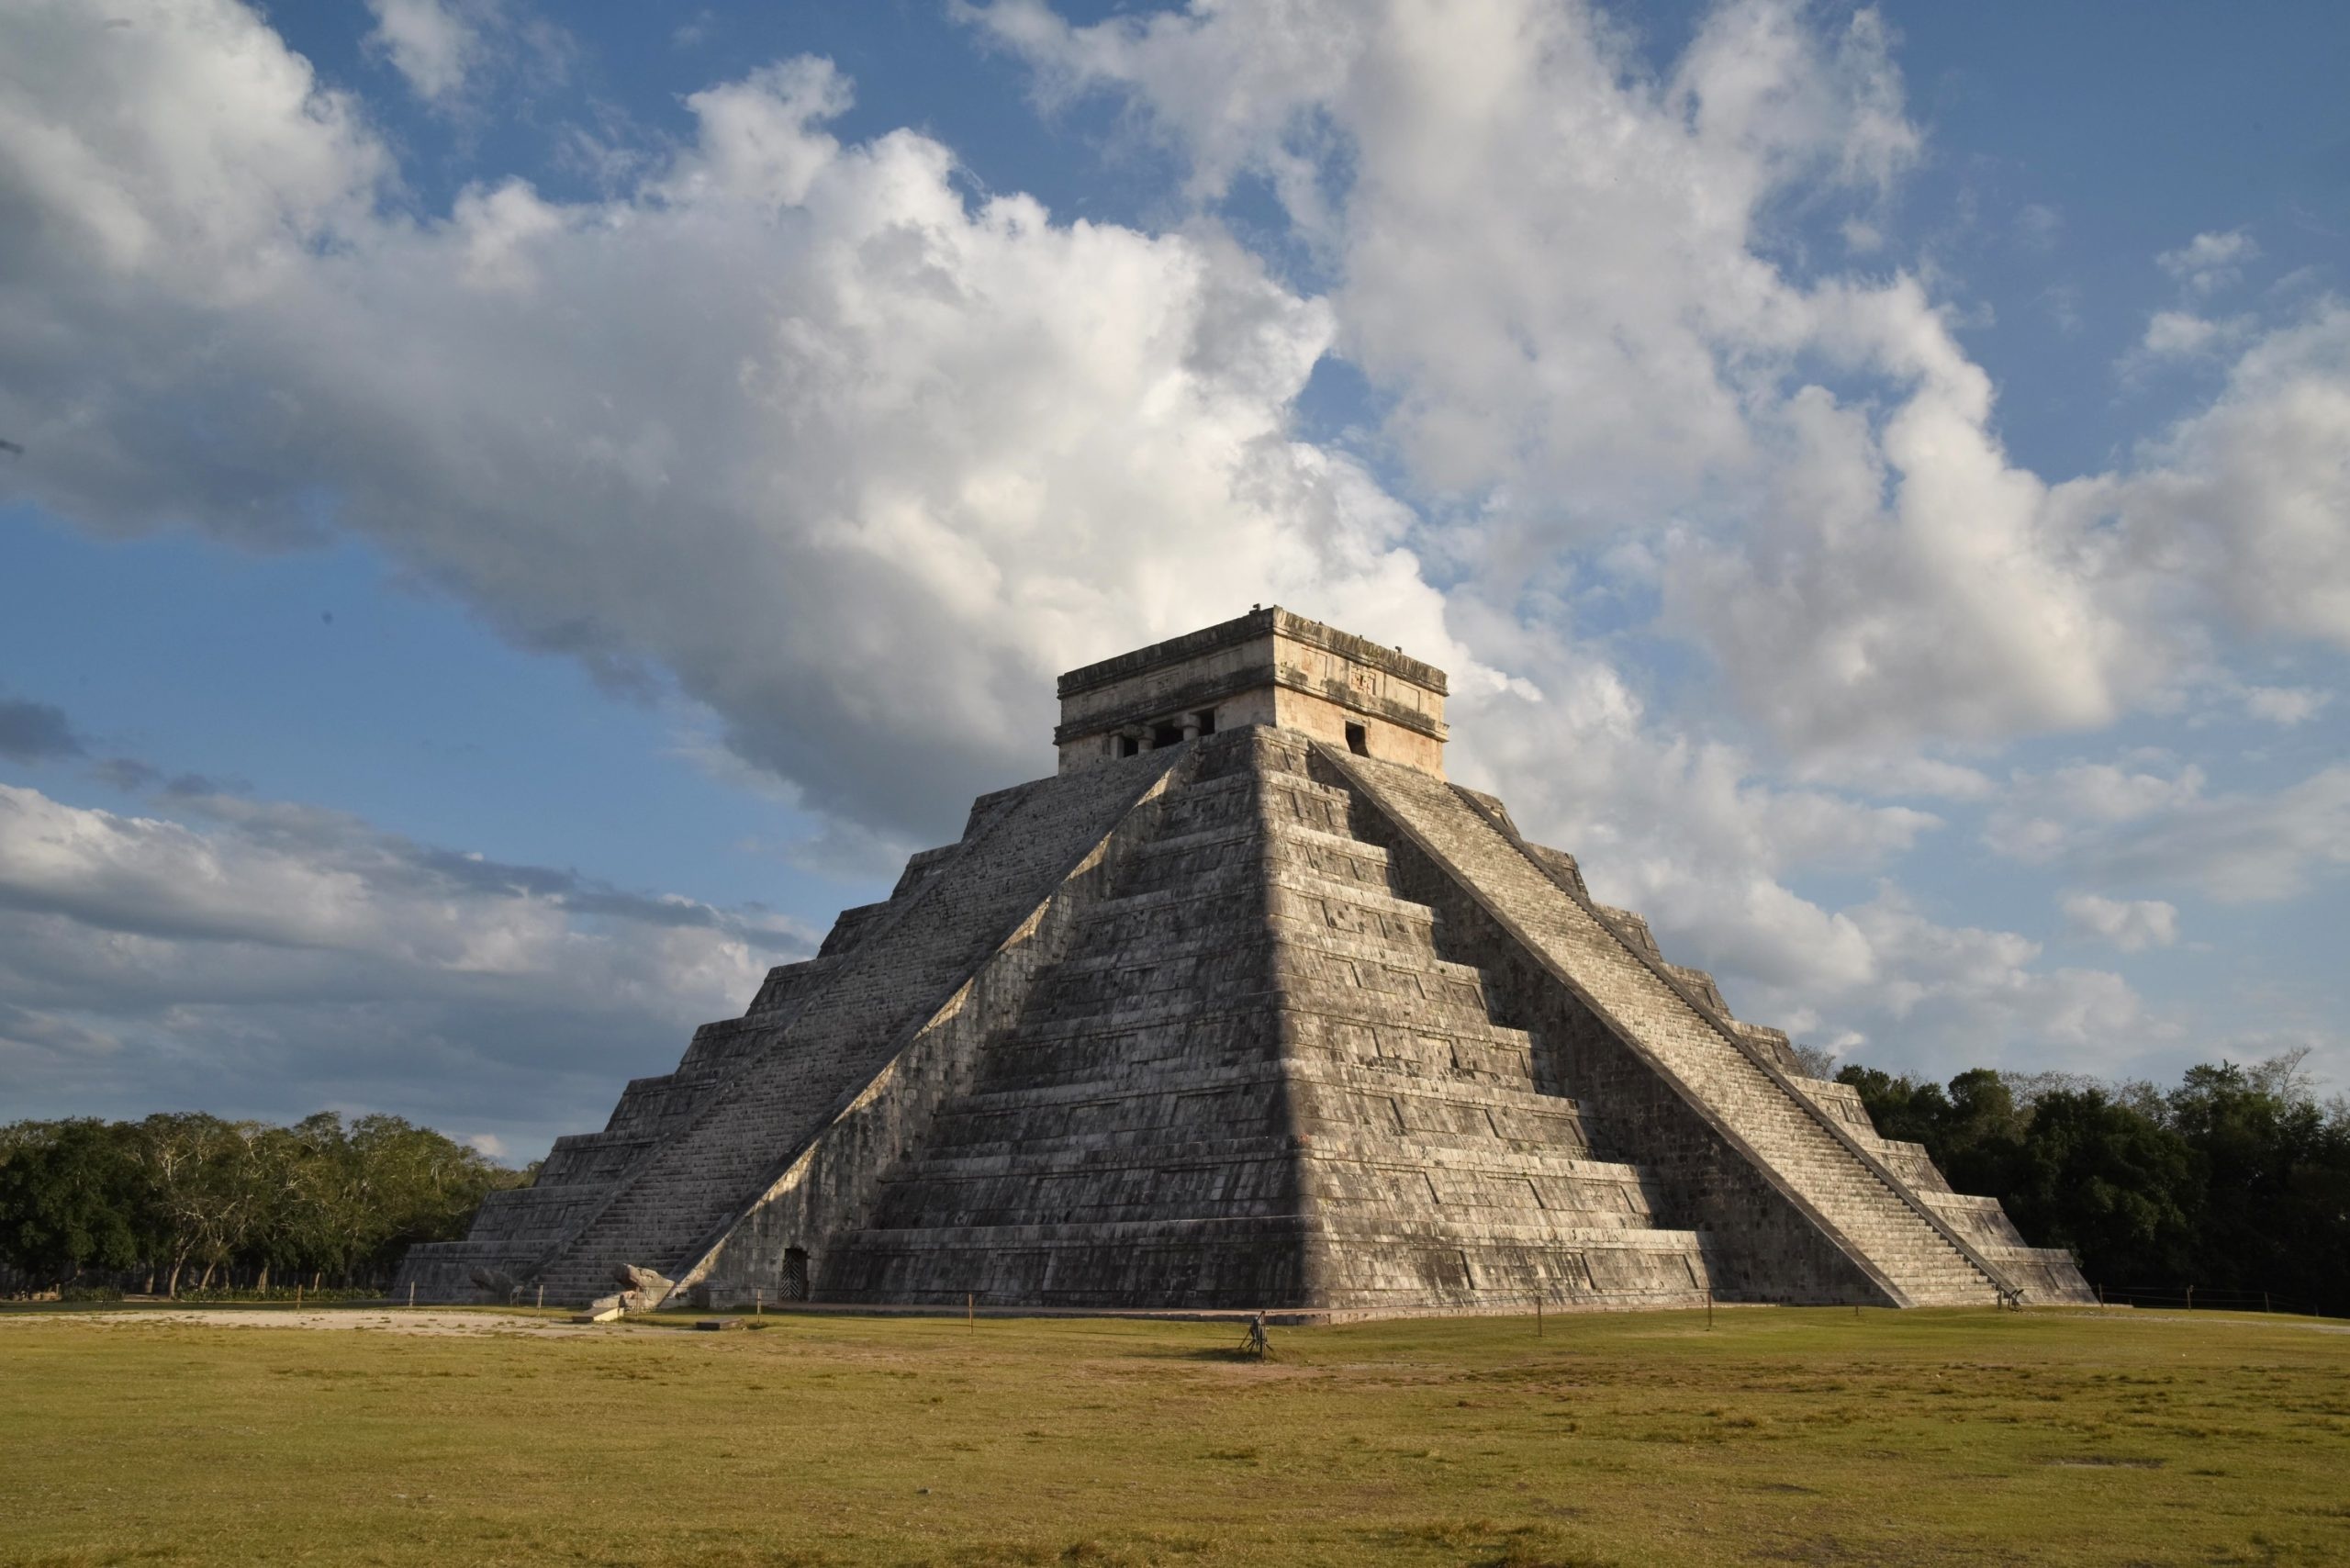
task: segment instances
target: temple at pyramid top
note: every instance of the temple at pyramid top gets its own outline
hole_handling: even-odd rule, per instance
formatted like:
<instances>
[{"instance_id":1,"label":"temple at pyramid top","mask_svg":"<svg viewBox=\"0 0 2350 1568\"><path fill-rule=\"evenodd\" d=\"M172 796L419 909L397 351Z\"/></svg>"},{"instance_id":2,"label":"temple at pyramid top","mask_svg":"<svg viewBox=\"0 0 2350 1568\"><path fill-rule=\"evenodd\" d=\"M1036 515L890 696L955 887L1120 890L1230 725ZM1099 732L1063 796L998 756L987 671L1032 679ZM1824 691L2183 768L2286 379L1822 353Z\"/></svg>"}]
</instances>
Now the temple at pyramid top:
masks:
<instances>
[{"instance_id":1,"label":"temple at pyramid top","mask_svg":"<svg viewBox=\"0 0 2350 1568\"><path fill-rule=\"evenodd\" d=\"M1056 732L1060 773L1067 774L1243 725L1262 724L1295 731L1364 756L1443 777L1445 672L1403 653L1273 606L1254 608L1244 616L1067 672L1058 680L1062 720Z\"/></svg>"}]
</instances>

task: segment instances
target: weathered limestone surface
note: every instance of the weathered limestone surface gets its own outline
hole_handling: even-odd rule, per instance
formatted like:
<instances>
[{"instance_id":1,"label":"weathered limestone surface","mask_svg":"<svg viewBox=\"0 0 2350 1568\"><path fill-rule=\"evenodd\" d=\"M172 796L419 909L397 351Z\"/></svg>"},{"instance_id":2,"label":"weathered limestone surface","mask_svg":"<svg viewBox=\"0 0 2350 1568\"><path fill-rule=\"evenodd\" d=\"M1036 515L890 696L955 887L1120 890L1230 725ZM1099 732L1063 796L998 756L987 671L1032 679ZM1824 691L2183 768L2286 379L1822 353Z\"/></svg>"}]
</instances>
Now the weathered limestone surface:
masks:
<instances>
[{"instance_id":1,"label":"weathered limestone surface","mask_svg":"<svg viewBox=\"0 0 2350 1568\"><path fill-rule=\"evenodd\" d=\"M1524 841L1500 801L1442 781L1442 672L1276 609L1064 677L1061 775L981 798L957 843L914 856L889 900L844 913L815 958L774 969L743 1017L703 1026L674 1072L630 1082L604 1131L560 1139L534 1188L493 1198L465 1242L415 1249L403 1272L423 1300L529 1291L576 1305L631 1280L630 1299L880 1303L1447 1311L1657 1305L1722 1299L1899 1305L2087 1297L2069 1255L2026 1248L1995 1201L1954 1194L1919 1148L1880 1138L1848 1087L1802 1077L1784 1033L1732 1018L1710 976L1667 961L1639 915L1592 903L1573 857ZM1167 716L1214 714L1178 739Z\"/></svg>"},{"instance_id":2,"label":"weathered limestone surface","mask_svg":"<svg viewBox=\"0 0 2350 1568\"><path fill-rule=\"evenodd\" d=\"M1430 910L1394 896L1385 853L1350 834L1347 793L1307 778L1304 738L1260 726L1197 742L1198 768L1173 782L1152 838L1126 857L1065 958L1039 978L1017 1020L988 1043L970 1085L884 1180L878 1202L854 1230L798 1238L818 1258L817 1294L842 1301L1024 1301L1064 1305L1460 1307L1533 1300L1623 1304L1699 1299L1707 1271L1698 1237L1657 1224L1638 1167L1593 1158L1576 1103L1539 1080L1533 1042L1491 1016L1478 972L1437 955Z\"/></svg>"},{"instance_id":3,"label":"weathered limestone surface","mask_svg":"<svg viewBox=\"0 0 2350 1568\"><path fill-rule=\"evenodd\" d=\"M1530 973L1524 989L1539 995L1547 974L1554 1034L1577 1055L1572 1075L1607 1082L1648 1126L1650 1153L1684 1200L1721 1216L1737 1240L1740 1294L1838 1300L1866 1287L1891 1305L1992 1301L2006 1282L1887 1166L1838 1128L1837 1120L1793 1087L1778 1065L1727 1024L1710 980L1661 962L1645 927L1617 926L1551 875L1488 810L1415 771L1320 749L1318 759L1357 782L1373 809L1449 888L1462 922ZM1818 1242L1828 1242L1846 1261L1832 1263ZM1796 1247L1806 1226L1818 1240Z\"/></svg>"}]
</instances>

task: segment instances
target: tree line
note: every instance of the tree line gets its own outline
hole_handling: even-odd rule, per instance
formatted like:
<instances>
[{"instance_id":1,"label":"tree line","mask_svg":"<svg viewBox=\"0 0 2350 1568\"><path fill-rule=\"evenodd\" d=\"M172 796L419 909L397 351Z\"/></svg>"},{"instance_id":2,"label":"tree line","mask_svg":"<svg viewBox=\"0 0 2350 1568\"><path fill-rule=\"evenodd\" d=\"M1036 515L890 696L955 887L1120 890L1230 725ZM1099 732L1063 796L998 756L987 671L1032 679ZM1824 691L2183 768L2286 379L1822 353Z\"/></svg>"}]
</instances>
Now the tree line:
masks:
<instances>
[{"instance_id":1,"label":"tree line","mask_svg":"<svg viewBox=\"0 0 2350 1568\"><path fill-rule=\"evenodd\" d=\"M1847 1064L1834 1077L1855 1089L1883 1136L1920 1144L1958 1191L1997 1197L2031 1244L2071 1249L2089 1280L2113 1294L2198 1287L2212 1304L2270 1293L2281 1305L2350 1314L2350 1100L2319 1101L2299 1050L2260 1064L2199 1064L2168 1091L2144 1081L2106 1083L2076 1075L1970 1070L1942 1084ZM528 1184L535 1170L510 1170L441 1134L392 1116L319 1114L288 1126L175 1112L129 1123L78 1119L0 1125L0 1289L73 1288L77 1282L175 1295L193 1291L385 1287L412 1242L461 1238L488 1192Z\"/></svg>"},{"instance_id":2,"label":"tree line","mask_svg":"<svg viewBox=\"0 0 2350 1568\"><path fill-rule=\"evenodd\" d=\"M1834 1076L1855 1088L1883 1137L1920 1143L1958 1192L1997 1196L2029 1243L2073 1249L2089 1281L2115 1297L2149 1290L2169 1295L2194 1286L2208 1303L2255 1304L2263 1293L2300 1309L2350 1315L2350 1100L2318 1101L2302 1049L2250 1067L2227 1062L2193 1066L2167 1091L2143 1081L2109 1084L2076 1075L1964 1071L1941 1086L1852 1064Z\"/></svg>"},{"instance_id":3,"label":"tree line","mask_svg":"<svg viewBox=\"0 0 2350 1568\"><path fill-rule=\"evenodd\" d=\"M106 1293L118 1288L168 1295L305 1285L312 1291L383 1288L412 1242L460 1238L489 1191L528 1184L534 1170L510 1170L441 1134L389 1115L363 1115L346 1124L339 1114L322 1112L287 1126L174 1112L125 1123L85 1118L0 1125L0 1271L15 1290Z\"/></svg>"}]
</instances>

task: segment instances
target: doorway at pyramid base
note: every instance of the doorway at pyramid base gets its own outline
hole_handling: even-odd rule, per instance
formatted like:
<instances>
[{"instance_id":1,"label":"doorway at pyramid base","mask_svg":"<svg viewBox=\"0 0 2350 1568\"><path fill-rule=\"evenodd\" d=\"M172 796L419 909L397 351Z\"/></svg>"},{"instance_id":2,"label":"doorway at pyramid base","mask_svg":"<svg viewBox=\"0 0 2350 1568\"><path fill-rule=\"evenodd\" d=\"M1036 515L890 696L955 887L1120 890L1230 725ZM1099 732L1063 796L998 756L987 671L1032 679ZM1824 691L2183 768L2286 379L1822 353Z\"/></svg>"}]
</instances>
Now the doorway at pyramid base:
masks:
<instances>
[{"instance_id":1,"label":"doorway at pyramid base","mask_svg":"<svg viewBox=\"0 0 2350 1568\"><path fill-rule=\"evenodd\" d=\"M1801 1076L1784 1036L1732 1018L1708 976L1665 962L1639 916L1593 902L1572 857L1522 839L1500 802L1440 778L1441 673L1276 610L1064 678L1109 725L1160 701L1196 722L1141 727L1148 747L1095 746L1084 722L1064 723L1062 773L978 800L957 843L914 856L889 900L844 913L814 959L774 970L743 1017L702 1027L674 1073L632 1081L604 1131L559 1140L533 1188L492 1196L465 1242L414 1249L397 1288L428 1300L601 1297L626 1265L662 1274L679 1305L777 1304L1136 1310L1286 1309L1355 1315L1681 1306L1713 1301L1904 1305L2091 1300L2069 1254L2026 1247L1995 1201L1954 1194L1918 1147L1879 1138L1850 1088ZM1184 658L1242 689L1261 633L1297 690L1337 706L1337 721L1214 722ZM1345 717L1356 694L1399 740Z\"/></svg>"}]
</instances>

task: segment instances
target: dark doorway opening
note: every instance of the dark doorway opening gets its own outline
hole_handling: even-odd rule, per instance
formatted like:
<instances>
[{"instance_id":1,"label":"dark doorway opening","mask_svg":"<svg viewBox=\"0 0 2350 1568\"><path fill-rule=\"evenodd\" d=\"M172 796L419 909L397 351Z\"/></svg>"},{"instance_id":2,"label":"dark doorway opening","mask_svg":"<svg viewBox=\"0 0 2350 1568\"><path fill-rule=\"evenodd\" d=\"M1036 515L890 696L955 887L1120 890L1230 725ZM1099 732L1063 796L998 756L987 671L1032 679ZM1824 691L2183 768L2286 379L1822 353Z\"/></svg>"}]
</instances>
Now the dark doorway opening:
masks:
<instances>
[{"instance_id":1,"label":"dark doorway opening","mask_svg":"<svg viewBox=\"0 0 2350 1568\"><path fill-rule=\"evenodd\" d=\"M782 1288L783 1299L790 1301L808 1301L811 1296L809 1254L803 1248L792 1247L785 1252Z\"/></svg>"},{"instance_id":2,"label":"dark doorway opening","mask_svg":"<svg viewBox=\"0 0 2350 1568\"><path fill-rule=\"evenodd\" d=\"M1212 709L1201 711L1193 715L1200 734L1206 735L1215 733L1215 711Z\"/></svg>"},{"instance_id":3,"label":"dark doorway opening","mask_svg":"<svg viewBox=\"0 0 2350 1568\"><path fill-rule=\"evenodd\" d=\"M1131 757L1140 754L1140 743L1137 737L1130 735L1120 735L1117 740L1117 755L1122 757Z\"/></svg>"},{"instance_id":4,"label":"dark doorway opening","mask_svg":"<svg viewBox=\"0 0 2350 1568\"><path fill-rule=\"evenodd\" d=\"M1345 725L1345 734L1348 750L1355 755L1368 756L1367 732L1365 725L1351 722Z\"/></svg>"},{"instance_id":5,"label":"dark doorway opening","mask_svg":"<svg viewBox=\"0 0 2350 1568\"><path fill-rule=\"evenodd\" d=\"M1152 736L1152 748L1157 749L1173 745L1181 742L1184 737L1181 727L1173 724L1160 724L1154 727Z\"/></svg>"}]
</instances>

